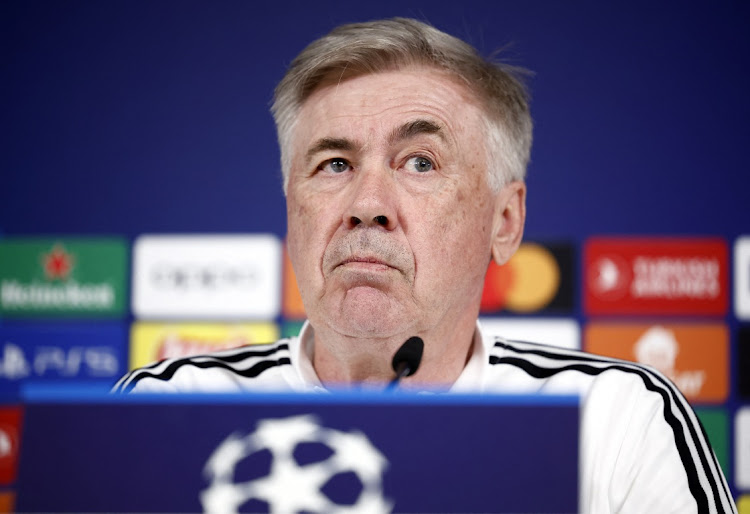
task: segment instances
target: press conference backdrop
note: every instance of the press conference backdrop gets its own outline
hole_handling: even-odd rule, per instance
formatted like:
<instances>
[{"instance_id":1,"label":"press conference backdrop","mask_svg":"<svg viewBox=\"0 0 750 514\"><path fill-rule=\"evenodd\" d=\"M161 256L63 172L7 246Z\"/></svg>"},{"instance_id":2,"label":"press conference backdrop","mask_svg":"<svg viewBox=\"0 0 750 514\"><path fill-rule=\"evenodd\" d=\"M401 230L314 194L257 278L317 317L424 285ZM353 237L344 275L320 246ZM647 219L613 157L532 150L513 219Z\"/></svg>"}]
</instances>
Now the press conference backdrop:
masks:
<instances>
[{"instance_id":1,"label":"press conference backdrop","mask_svg":"<svg viewBox=\"0 0 750 514\"><path fill-rule=\"evenodd\" d=\"M750 485L750 216L746 151L750 137L750 6L745 2L457 2L449 4L385 1L364 3L76 1L72 2L8 1L0 3L2 137L0 147L0 386L5 407L0 410L0 504L12 505L24 407L17 390L28 381L75 381L107 386L128 369L161 358L271 340L298 330L305 313L284 251L285 211L270 104L272 91L290 61L308 42L340 23L395 16L417 17L473 43L485 56L502 47L501 59L528 68L536 135L528 178L526 244L505 268L490 267L482 301L483 326L516 337L582 349L654 365L674 380L698 411L742 511L748 512Z\"/></svg>"}]
</instances>

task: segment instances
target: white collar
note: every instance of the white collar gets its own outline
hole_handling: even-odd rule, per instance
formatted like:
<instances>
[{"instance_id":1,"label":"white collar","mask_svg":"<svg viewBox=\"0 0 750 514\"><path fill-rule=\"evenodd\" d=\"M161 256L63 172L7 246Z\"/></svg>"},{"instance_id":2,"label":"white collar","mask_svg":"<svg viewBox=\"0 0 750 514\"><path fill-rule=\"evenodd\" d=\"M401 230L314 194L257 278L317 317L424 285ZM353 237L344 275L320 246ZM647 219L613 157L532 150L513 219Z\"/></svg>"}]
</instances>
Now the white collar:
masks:
<instances>
[{"instance_id":1,"label":"white collar","mask_svg":"<svg viewBox=\"0 0 750 514\"><path fill-rule=\"evenodd\" d=\"M302 381L307 389L318 392L322 392L326 391L322 383L316 373L313 366L314 342L314 330L307 319L304 323L297 339L298 347L292 353L293 364L296 359L296 368Z\"/></svg>"},{"instance_id":2,"label":"white collar","mask_svg":"<svg viewBox=\"0 0 750 514\"><path fill-rule=\"evenodd\" d=\"M477 321L473 337L471 355L467 363L462 372L449 390L449 392L458 393L476 393L483 390L483 379L484 379L487 360L487 350L485 347L486 342L483 335L479 322Z\"/></svg>"}]
</instances>

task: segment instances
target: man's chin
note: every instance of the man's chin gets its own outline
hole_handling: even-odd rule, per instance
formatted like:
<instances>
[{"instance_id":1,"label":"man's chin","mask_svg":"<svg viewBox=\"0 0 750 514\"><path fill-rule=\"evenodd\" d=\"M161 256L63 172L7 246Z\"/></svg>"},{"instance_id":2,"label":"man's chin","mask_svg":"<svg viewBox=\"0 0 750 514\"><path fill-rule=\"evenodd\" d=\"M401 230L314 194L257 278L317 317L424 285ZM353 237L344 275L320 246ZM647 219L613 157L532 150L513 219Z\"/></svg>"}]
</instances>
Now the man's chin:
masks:
<instances>
[{"instance_id":1,"label":"man's chin","mask_svg":"<svg viewBox=\"0 0 750 514\"><path fill-rule=\"evenodd\" d=\"M407 310L403 305L392 297L377 288L362 286L348 290L338 307L335 321L337 332L351 337L374 338L387 338L401 334L408 329L408 325L413 324L416 320L405 315Z\"/></svg>"}]
</instances>

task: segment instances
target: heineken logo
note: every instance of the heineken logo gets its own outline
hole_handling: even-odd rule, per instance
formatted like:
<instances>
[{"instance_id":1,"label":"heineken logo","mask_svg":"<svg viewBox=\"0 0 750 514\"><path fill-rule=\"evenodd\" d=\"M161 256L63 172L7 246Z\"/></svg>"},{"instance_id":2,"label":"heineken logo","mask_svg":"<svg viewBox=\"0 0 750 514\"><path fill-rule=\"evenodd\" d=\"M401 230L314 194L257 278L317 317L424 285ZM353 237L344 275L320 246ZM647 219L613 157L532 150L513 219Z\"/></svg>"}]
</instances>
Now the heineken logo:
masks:
<instances>
[{"instance_id":1,"label":"heineken logo","mask_svg":"<svg viewBox=\"0 0 750 514\"><path fill-rule=\"evenodd\" d=\"M66 280L72 270L74 262L74 257L69 253L65 249L60 243L54 245L50 252L43 254L42 263L45 275L52 280Z\"/></svg>"},{"instance_id":2,"label":"heineken logo","mask_svg":"<svg viewBox=\"0 0 750 514\"><path fill-rule=\"evenodd\" d=\"M3 305L7 310L18 309L38 308L61 309L84 309L105 310L113 307L115 300L114 288L108 284L83 285L72 282L61 285L53 285L42 283L23 284L16 281L8 281L4 280L0 286L0 297Z\"/></svg>"},{"instance_id":3,"label":"heineken logo","mask_svg":"<svg viewBox=\"0 0 750 514\"><path fill-rule=\"evenodd\" d=\"M119 317L125 314L125 282L127 263L127 247L124 241L116 239L84 238L69 238L62 240L55 240L31 238L10 238L0 241L0 314L9 317Z\"/></svg>"}]
</instances>

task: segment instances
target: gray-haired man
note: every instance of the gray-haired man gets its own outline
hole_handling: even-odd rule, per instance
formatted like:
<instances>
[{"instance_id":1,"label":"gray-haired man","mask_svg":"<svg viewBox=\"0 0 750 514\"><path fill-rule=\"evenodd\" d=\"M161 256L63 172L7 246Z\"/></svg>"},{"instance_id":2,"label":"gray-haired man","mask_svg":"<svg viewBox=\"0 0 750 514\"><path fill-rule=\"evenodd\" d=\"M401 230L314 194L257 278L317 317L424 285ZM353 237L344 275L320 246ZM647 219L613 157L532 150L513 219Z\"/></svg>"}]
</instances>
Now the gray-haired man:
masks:
<instances>
[{"instance_id":1,"label":"gray-haired man","mask_svg":"<svg viewBox=\"0 0 750 514\"><path fill-rule=\"evenodd\" d=\"M581 393L583 400L581 444L581 511L586 512L731 512L735 510L719 466L692 410L675 387L655 371L637 365L483 334L477 322L485 272L491 259L503 265L520 245L525 219L525 172L531 144L531 122L525 90L513 69L488 62L466 43L422 23L404 18L341 26L307 47L295 60L277 89L273 110L278 129L288 216L288 248L309 319L299 336L264 347L248 347L195 358L163 362L135 371L120 381L117 391L232 391L265 390L323 391L332 386L388 382L393 376L390 357L409 337L418 336L426 343L418 372L402 381L403 386L466 392Z\"/></svg>"}]
</instances>

